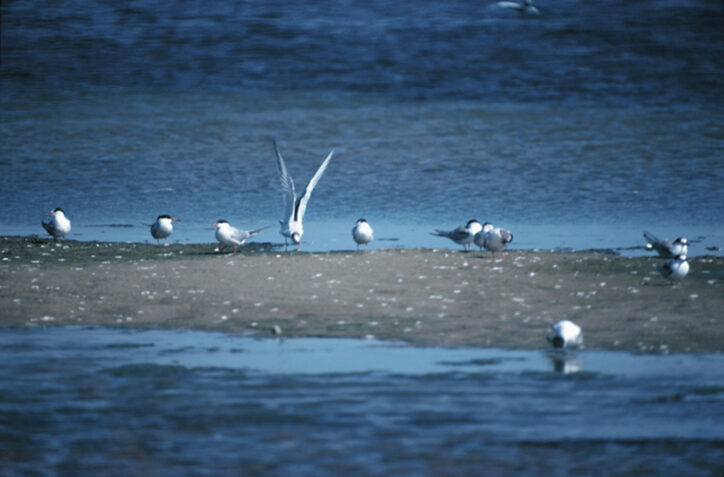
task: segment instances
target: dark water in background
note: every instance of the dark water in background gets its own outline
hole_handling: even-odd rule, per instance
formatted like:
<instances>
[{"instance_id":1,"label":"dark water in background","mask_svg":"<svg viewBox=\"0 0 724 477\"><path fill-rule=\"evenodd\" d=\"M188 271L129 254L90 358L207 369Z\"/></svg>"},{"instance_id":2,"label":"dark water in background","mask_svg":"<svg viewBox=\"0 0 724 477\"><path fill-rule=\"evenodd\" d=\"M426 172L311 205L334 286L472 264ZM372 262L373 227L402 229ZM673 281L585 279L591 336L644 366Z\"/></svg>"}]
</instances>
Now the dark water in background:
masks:
<instances>
[{"instance_id":1,"label":"dark water in background","mask_svg":"<svg viewBox=\"0 0 724 477\"><path fill-rule=\"evenodd\" d=\"M151 237L141 224L165 212L182 218L172 239L187 242L213 242L212 222L222 217L246 229L277 222L282 207L270 138L277 138L300 189L332 147L338 152L313 196L305 222L306 250L351 248L350 229L359 216L370 220L379 238L398 238L398 242L377 242L375 246L453 246L427 233L436 227L451 228L474 217L512 228L519 248L642 246L642 228L667 237L705 237L689 251L694 256L724 245L724 18L721 3L710 1L540 2L541 16L527 17L498 9L490 2L213 2L3 2L0 173L0 231L7 234L45 233L38 224L43 213L61 205L74 223L70 238L144 241ZM275 225L258 240L280 242Z\"/></svg>"},{"instance_id":2,"label":"dark water in background","mask_svg":"<svg viewBox=\"0 0 724 477\"><path fill-rule=\"evenodd\" d=\"M220 217L246 229L276 223L282 209L271 139L277 138L299 189L333 146L338 152L313 195L305 222L305 250L351 248L350 228L361 215L374 225L379 246L453 246L427 233L436 227L451 228L474 217L512 228L519 248L642 246L642 228L671 238L681 235L696 239L689 252L697 256L724 245L724 17L718 1L538 1L542 16L529 18L495 8L492 1L246 2L48 2L2 1L0 88L0 234L43 234L39 221L49 209L61 205L74 223L70 239L143 241L151 237L141 224L165 212L181 218L172 240L212 243L211 224ZM280 345L229 336L155 332L132 334L103 330L0 331L0 473L23 475L36 472L124 474L369 475L481 474L487 468L510 474L528 471L546 475L621 474L720 475L724 452L721 355L644 357L613 353L580 353L581 371L567 375L556 372L546 353L491 350L414 350L354 342L286 341ZM258 239L280 242L275 225Z\"/></svg>"},{"instance_id":3,"label":"dark water in background","mask_svg":"<svg viewBox=\"0 0 724 477\"><path fill-rule=\"evenodd\" d=\"M628 353L579 351L558 367L549 352L493 349L423 349L371 340L296 339L279 342L204 332L55 328L0 331L0 470L6 475L56 474L151 475L381 475L490 475L527 473L567 475L719 475L724 467L724 355L633 355Z\"/></svg>"}]
</instances>

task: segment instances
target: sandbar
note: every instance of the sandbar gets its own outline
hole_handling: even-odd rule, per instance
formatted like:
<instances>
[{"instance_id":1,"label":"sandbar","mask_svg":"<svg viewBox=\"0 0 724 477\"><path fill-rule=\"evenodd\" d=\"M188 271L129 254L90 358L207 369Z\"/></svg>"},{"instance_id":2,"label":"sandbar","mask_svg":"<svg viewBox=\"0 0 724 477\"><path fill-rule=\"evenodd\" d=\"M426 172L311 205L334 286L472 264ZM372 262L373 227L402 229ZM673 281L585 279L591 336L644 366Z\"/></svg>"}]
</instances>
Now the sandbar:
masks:
<instances>
[{"instance_id":1,"label":"sandbar","mask_svg":"<svg viewBox=\"0 0 724 477\"><path fill-rule=\"evenodd\" d=\"M55 241L39 237L0 237L0 327L51 326L98 326L194 329L270 336L275 326L282 330L282 337L348 337L406 341L417 346L465 347L545 348L552 323L567 318L583 327L585 348L661 353L724 351L724 329L721 316L724 309L724 257L706 256L690 258L691 272L679 285L668 283L655 268L664 261L654 257L629 257L593 251L569 252L511 250L504 257L476 251L466 253L449 249L386 249L316 253L287 252L270 243L251 243L235 254L217 252L215 244L176 244L168 246L134 243Z\"/></svg>"}]
</instances>

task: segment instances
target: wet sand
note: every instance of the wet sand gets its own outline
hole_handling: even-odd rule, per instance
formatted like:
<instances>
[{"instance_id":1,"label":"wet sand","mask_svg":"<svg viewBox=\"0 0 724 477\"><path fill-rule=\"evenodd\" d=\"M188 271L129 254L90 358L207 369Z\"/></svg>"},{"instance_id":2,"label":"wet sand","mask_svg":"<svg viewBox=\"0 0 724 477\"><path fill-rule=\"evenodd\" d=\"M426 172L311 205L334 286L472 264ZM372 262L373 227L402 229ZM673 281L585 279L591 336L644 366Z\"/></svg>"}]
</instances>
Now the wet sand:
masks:
<instances>
[{"instance_id":1,"label":"wet sand","mask_svg":"<svg viewBox=\"0 0 724 477\"><path fill-rule=\"evenodd\" d=\"M236 333L251 332L267 337L275 324L283 330L283 336L373 337L386 340L403 340L422 346L486 346L520 348L544 348L552 322L570 318L583 328L586 348L657 352L724 352L724 321L720 318L724 303L724 257L698 257L690 259L691 271L678 287L670 285L654 268L663 261L654 257L634 258L595 252L510 251L504 258L487 253L421 249L391 249L366 252L296 253L276 249L270 244L250 244L236 255L214 252L215 244L161 246L146 244L58 241L37 238L0 237L0 326L44 326L91 325L212 330Z\"/></svg>"}]
</instances>

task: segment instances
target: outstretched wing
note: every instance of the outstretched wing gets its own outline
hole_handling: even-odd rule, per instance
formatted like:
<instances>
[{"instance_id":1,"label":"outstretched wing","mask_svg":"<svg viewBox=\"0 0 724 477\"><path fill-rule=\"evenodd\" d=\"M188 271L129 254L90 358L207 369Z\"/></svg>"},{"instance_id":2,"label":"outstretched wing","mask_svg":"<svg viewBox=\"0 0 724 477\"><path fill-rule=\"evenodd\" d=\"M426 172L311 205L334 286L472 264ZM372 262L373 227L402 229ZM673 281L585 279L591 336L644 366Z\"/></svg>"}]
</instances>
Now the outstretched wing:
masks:
<instances>
[{"instance_id":1,"label":"outstretched wing","mask_svg":"<svg viewBox=\"0 0 724 477\"><path fill-rule=\"evenodd\" d=\"M280 175L280 180L284 202L284 221L288 221L294 212L296 197L295 187L291 176L288 174L284 160L278 147L276 141L273 141L275 151Z\"/></svg>"},{"instance_id":2,"label":"outstretched wing","mask_svg":"<svg viewBox=\"0 0 724 477\"><path fill-rule=\"evenodd\" d=\"M307 185L303 193L297 201L295 209L294 218L297 221L301 221L305 213L308 202L312 192L326 169L334 153L334 148L325 159Z\"/></svg>"},{"instance_id":3,"label":"outstretched wing","mask_svg":"<svg viewBox=\"0 0 724 477\"><path fill-rule=\"evenodd\" d=\"M658 252L660 256L667 258L673 257L673 244L669 240L661 239L648 232L644 232L644 236L654 249Z\"/></svg>"},{"instance_id":4,"label":"outstretched wing","mask_svg":"<svg viewBox=\"0 0 724 477\"><path fill-rule=\"evenodd\" d=\"M656 243L661 242L661 239L660 239L654 235L648 232L647 233L645 230L643 234L647 241L652 244L652 245Z\"/></svg>"}]
</instances>

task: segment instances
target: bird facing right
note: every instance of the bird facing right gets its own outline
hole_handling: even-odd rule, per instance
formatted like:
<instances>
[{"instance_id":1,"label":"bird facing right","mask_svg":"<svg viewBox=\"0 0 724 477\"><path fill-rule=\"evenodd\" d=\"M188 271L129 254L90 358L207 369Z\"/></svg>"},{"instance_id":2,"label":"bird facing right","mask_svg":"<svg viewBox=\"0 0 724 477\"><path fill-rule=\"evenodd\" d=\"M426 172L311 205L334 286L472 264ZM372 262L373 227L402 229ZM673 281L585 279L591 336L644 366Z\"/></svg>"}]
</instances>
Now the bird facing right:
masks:
<instances>
[{"instance_id":1,"label":"bird facing right","mask_svg":"<svg viewBox=\"0 0 724 477\"><path fill-rule=\"evenodd\" d=\"M643 234L647 241L646 248L648 250L656 250L660 257L665 258L673 258L679 255L688 255L688 240L684 237L679 237L672 242L667 239L662 239L648 232L644 232Z\"/></svg>"},{"instance_id":2,"label":"bird facing right","mask_svg":"<svg viewBox=\"0 0 724 477\"><path fill-rule=\"evenodd\" d=\"M365 244L365 250L368 250L368 245L373 239L373 230L369 224L364 218L357 219L357 221L352 231L353 239L357 243L358 250L361 244Z\"/></svg>"},{"instance_id":3,"label":"bird facing right","mask_svg":"<svg viewBox=\"0 0 724 477\"><path fill-rule=\"evenodd\" d=\"M179 220L178 218L174 218L168 215L164 214L157 217L156 221L150 226L151 236L157 240L163 239L165 240L164 245L168 245L168 238L173 232L173 222Z\"/></svg>"},{"instance_id":4,"label":"bird facing right","mask_svg":"<svg viewBox=\"0 0 724 477\"><path fill-rule=\"evenodd\" d=\"M445 237L463 246L464 251L468 251L473 241L475 235L482 230L482 226L477 219L472 219L467 222L465 226L459 226L453 230L447 231L438 229L431 235Z\"/></svg>"},{"instance_id":5,"label":"bird facing right","mask_svg":"<svg viewBox=\"0 0 724 477\"><path fill-rule=\"evenodd\" d=\"M513 235L510 231L494 226L488 222L485 222L481 231L475 234L474 242L480 249L484 248L492 253L503 252L507 247L507 245L513 241Z\"/></svg>"}]
</instances>

